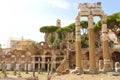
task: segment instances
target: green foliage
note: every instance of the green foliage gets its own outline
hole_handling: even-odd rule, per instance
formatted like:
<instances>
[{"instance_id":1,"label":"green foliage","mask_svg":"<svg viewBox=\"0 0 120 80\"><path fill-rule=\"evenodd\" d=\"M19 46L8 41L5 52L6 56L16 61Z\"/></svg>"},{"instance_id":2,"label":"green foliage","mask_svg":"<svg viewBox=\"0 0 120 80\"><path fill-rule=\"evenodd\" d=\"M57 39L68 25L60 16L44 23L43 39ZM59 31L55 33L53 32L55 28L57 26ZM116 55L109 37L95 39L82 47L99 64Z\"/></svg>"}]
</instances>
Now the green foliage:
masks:
<instances>
[{"instance_id":1,"label":"green foliage","mask_svg":"<svg viewBox=\"0 0 120 80\"><path fill-rule=\"evenodd\" d=\"M88 38L85 36L81 36L81 47L83 48L87 48L88 46Z\"/></svg>"},{"instance_id":2,"label":"green foliage","mask_svg":"<svg viewBox=\"0 0 120 80\"><path fill-rule=\"evenodd\" d=\"M88 21L81 21L80 24L82 28L86 28L87 30L88 25Z\"/></svg>"},{"instance_id":3,"label":"green foliage","mask_svg":"<svg viewBox=\"0 0 120 80\"><path fill-rule=\"evenodd\" d=\"M28 50L32 49L30 48L39 49L39 43L33 42L29 43L26 45L27 50Z\"/></svg>"},{"instance_id":4,"label":"green foliage","mask_svg":"<svg viewBox=\"0 0 120 80\"><path fill-rule=\"evenodd\" d=\"M69 39L68 42L72 44L76 41L73 39Z\"/></svg>"},{"instance_id":5,"label":"green foliage","mask_svg":"<svg viewBox=\"0 0 120 80\"><path fill-rule=\"evenodd\" d=\"M48 39L51 44L53 44L53 43L55 39L55 38L52 34L51 32L48 36Z\"/></svg>"},{"instance_id":6,"label":"green foliage","mask_svg":"<svg viewBox=\"0 0 120 80\"><path fill-rule=\"evenodd\" d=\"M39 43L35 43L35 46L38 50L39 48Z\"/></svg>"},{"instance_id":7,"label":"green foliage","mask_svg":"<svg viewBox=\"0 0 120 80\"><path fill-rule=\"evenodd\" d=\"M26 45L26 47L29 51L31 49L32 45L32 43L30 43Z\"/></svg>"},{"instance_id":8,"label":"green foliage","mask_svg":"<svg viewBox=\"0 0 120 80\"><path fill-rule=\"evenodd\" d=\"M85 36L81 36L81 47L83 48L87 48L89 46L88 43L88 38ZM95 41L95 47L99 47L99 45L98 41Z\"/></svg>"},{"instance_id":9,"label":"green foliage","mask_svg":"<svg viewBox=\"0 0 120 80\"><path fill-rule=\"evenodd\" d=\"M55 32L59 27L55 26L44 26L40 28L40 32L47 33Z\"/></svg>"},{"instance_id":10,"label":"green foliage","mask_svg":"<svg viewBox=\"0 0 120 80\"><path fill-rule=\"evenodd\" d=\"M67 26L67 27L71 29L71 33L72 31L74 36L75 36L75 23L72 23Z\"/></svg>"},{"instance_id":11,"label":"green foliage","mask_svg":"<svg viewBox=\"0 0 120 80\"><path fill-rule=\"evenodd\" d=\"M120 28L120 12L116 12L118 13L115 13L111 15L107 16L107 28L110 29L116 34L118 29ZM94 27L94 28L97 33L100 29L101 31L101 20L97 22Z\"/></svg>"},{"instance_id":12,"label":"green foliage","mask_svg":"<svg viewBox=\"0 0 120 80\"><path fill-rule=\"evenodd\" d=\"M111 15L110 14L107 18L107 25L109 29L110 29L115 33L116 33L118 28L120 28L120 12L116 12L118 13L115 13Z\"/></svg>"},{"instance_id":13,"label":"green foliage","mask_svg":"<svg viewBox=\"0 0 120 80\"><path fill-rule=\"evenodd\" d=\"M87 30L86 30L88 26L88 21L81 21L80 23L82 32L85 33L86 33ZM72 23L67 26L68 27L71 29L71 33L72 31L75 36L75 23Z\"/></svg>"},{"instance_id":14,"label":"green foliage","mask_svg":"<svg viewBox=\"0 0 120 80\"><path fill-rule=\"evenodd\" d=\"M99 20L94 26L94 30L95 32L99 32L101 29L101 20Z\"/></svg>"},{"instance_id":15,"label":"green foliage","mask_svg":"<svg viewBox=\"0 0 120 80\"><path fill-rule=\"evenodd\" d=\"M65 33L72 32L72 29L66 26L62 28Z\"/></svg>"},{"instance_id":16,"label":"green foliage","mask_svg":"<svg viewBox=\"0 0 120 80\"><path fill-rule=\"evenodd\" d=\"M88 21L80 21L80 24L82 28L87 28L88 26ZM67 26L74 31L75 29L75 23L72 23Z\"/></svg>"},{"instance_id":17,"label":"green foliage","mask_svg":"<svg viewBox=\"0 0 120 80\"><path fill-rule=\"evenodd\" d=\"M67 27L60 28L56 30L58 31L56 31L58 34L58 38L61 40L65 38L67 34L67 33L72 32L72 28L71 30L70 28L66 26Z\"/></svg>"},{"instance_id":18,"label":"green foliage","mask_svg":"<svg viewBox=\"0 0 120 80\"><path fill-rule=\"evenodd\" d=\"M95 41L95 47L99 47L99 42L97 41Z\"/></svg>"},{"instance_id":19,"label":"green foliage","mask_svg":"<svg viewBox=\"0 0 120 80\"><path fill-rule=\"evenodd\" d=\"M72 23L67 26L67 27L71 29L73 33L74 30L75 32L75 23Z\"/></svg>"},{"instance_id":20,"label":"green foliage","mask_svg":"<svg viewBox=\"0 0 120 80\"><path fill-rule=\"evenodd\" d=\"M56 32L58 33L58 37L61 41L63 39L63 35L64 35L62 31L62 28L59 28L59 30L58 28Z\"/></svg>"},{"instance_id":21,"label":"green foliage","mask_svg":"<svg viewBox=\"0 0 120 80\"><path fill-rule=\"evenodd\" d=\"M60 47L61 40L60 39L56 39L53 44L53 45L55 49L59 49Z\"/></svg>"}]
</instances>

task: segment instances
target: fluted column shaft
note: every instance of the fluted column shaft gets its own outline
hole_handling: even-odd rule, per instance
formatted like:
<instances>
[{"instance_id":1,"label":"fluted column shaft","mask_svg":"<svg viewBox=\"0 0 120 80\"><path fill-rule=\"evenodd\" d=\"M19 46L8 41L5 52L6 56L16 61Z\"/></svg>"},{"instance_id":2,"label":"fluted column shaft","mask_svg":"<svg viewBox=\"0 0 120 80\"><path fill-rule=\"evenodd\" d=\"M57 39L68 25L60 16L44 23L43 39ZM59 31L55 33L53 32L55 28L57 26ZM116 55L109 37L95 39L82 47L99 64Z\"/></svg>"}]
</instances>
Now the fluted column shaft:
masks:
<instances>
[{"instance_id":1,"label":"fluted column shaft","mask_svg":"<svg viewBox=\"0 0 120 80\"><path fill-rule=\"evenodd\" d=\"M80 17L78 15L76 18L75 30L76 36L75 46L76 48L75 47L76 55L76 69L74 70L79 71L81 72L82 70L82 62L81 64L82 56L81 47L81 43L80 30Z\"/></svg>"},{"instance_id":2,"label":"fluted column shaft","mask_svg":"<svg viewBox=\"0 0 120 80\"><path fill-rule=\"evenodd\" d=\"M93 26L93 17L94 16L90 15L88 17L88 29L89 43L89 64L90 62L89 70L91 71L95 71L96 69L96 60L95 47L95 38Z\"/></svg>"},{"instance_id":3,"label":"fluted column shaft","mask_svg":"<svg viewBox=\"0 0 120 80\"><path fill-rule=\"evenodd\" d=\"M111 67L110 69L110 55L109 48L108 35L107 26L107 22L106 18L107 20L106 15L103 15L102 18L102 39L103 53L104 65L103 70L106 71L110 71Z\"/></svg>"}]
</instances>

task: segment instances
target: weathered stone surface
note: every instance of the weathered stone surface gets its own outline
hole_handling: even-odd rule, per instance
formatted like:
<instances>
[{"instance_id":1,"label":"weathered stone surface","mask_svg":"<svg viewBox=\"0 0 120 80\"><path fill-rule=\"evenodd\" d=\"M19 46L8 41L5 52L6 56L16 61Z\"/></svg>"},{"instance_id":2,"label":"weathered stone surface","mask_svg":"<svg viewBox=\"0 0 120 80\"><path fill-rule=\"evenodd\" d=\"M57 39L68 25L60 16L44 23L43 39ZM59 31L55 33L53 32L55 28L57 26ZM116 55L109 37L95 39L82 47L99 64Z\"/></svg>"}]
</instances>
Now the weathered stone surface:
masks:
<instances>
[{"instance_id":1,"label":"weathered stone surface","mask_svg":"<svg viewBox=\"0 0 120 80\"><path fill-rule=\"evenodd\" d=\"M69 72L69 61L64 59L61 63L60 65L56 70L57 73L60 74L68 74Z\"/></svg>"},{"instance_id":2,"label":"weathered stone surface","mask_svg":"<svg viewBox=\"0 0 120 80\"><path fill-rule=\"evenodd\" d=\"M108 72L107 75L110 76L119 76L120 74L115 72Z\"/></svg>"}]
</instances>

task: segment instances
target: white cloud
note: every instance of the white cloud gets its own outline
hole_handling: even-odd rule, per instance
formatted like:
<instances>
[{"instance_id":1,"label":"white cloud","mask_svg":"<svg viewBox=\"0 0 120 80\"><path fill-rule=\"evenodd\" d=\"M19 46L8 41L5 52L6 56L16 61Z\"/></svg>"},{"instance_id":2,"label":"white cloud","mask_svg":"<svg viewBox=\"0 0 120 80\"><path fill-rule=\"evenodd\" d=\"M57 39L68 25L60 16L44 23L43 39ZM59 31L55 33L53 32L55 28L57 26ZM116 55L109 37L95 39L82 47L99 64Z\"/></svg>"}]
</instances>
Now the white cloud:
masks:
<instances>
[{"instance_id":1,"label":"white cloud","mask_svg":"<svg viewBox=\"0 0 120 80\"><path fill-rule=\"evenodd\" d=\"M68 9L70 5L67 1L63 0L46 0L47 2L48 3L55 7L66 9Z\"/></svg>"},{"instance_id":2,"label":"white cloud","mask_svg":"<svg viewBox=\"0 0 120 80\"><path fill-rule=\"evenodd\" d=\"M49 9L47 10L43 10L47 8L44 6L52 6L57 8L68 9L70 5L69 3L64 0L0 0L0 31L0 35L1 39L0 40L0 44L6 44L7 46L7 42L10 37L17 38L21 38L22 36L26 39L30 39L34 40L38 42L39 41L43 41L44 39L44 38L43 34L39 32L39 28L42 26L47 25L56 25L56 20L58 16L54 17L56 16L53 14L49 14ZM65 25L65 23L69 22L68 20L62 19L62 24ZM58 13L57 15L59 15ZM49 16L47 15L51 15Z\"/></svg>"}]
</instances>

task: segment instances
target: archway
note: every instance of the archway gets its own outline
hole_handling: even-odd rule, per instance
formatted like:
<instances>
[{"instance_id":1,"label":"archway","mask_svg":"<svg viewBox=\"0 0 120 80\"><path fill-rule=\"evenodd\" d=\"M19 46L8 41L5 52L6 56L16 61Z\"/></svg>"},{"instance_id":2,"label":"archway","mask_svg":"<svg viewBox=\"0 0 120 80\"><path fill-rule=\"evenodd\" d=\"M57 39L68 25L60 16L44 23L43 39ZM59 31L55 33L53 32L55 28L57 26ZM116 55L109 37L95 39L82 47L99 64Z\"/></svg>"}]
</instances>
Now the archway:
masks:
<instances>
[{"instance_id":1,"label":"archway","mask_svg":"<svg viewBox=\"0 0 120 80\"><path fill-rule=\"evenodd\" d=\"M39 66L41 69L42 64L40 63L42 60L43 59L39 56L35 56L35 62L38 62L36 63L35 64L35 70L38 70Z\"/></svg>"},{"instance_id":2,"label":"archway","mask_svg":"<svg viewBox=\"0 0 120 80\"><path fill-rule=\"evenodd\" d=\"M74 69L76 66L75 61L76 63L75 59L75 55L76 55L75 51L70 51L69 53L69 57L70 61L69 59L69 65L70 69Z\"/></svg>"},{"instance_id":3,"label":"archway","mask_svg":"<svg viewBox=\"0 0 120 80\"><path fill-rule=\"evenodd\" d=\"M112 67L113 65L113 69L115 69L115 62L120 62L120 52L116 51L112 53L111 56L113 63Z\"/></svg>"},{"instance_id":4,"label":"archway","mask_svg":"<svg viewBox=\"0 0 120 80\"><path fill-rule=\"evenodd\" d=\"M83 59L82 57L83 63L83 70L88 70L89 68L89 51L87 51L87 52L83 54Z\"/></svg>"}]
</instances>

